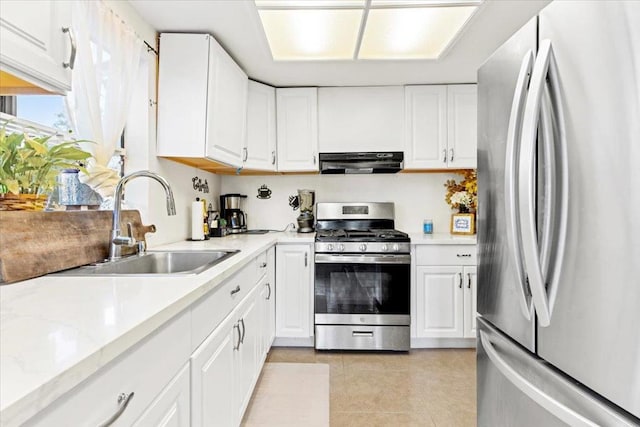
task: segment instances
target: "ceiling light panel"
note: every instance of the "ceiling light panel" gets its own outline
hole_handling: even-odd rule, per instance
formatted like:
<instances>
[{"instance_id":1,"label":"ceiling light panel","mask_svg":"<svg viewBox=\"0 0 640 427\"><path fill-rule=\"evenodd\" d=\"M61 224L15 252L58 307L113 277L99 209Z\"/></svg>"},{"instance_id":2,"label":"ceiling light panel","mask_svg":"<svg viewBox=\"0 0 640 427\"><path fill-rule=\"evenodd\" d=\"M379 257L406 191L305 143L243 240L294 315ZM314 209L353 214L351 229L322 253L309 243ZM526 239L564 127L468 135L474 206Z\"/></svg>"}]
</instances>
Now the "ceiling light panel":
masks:
<instances>
[{"instance_id":1,"label":"ceiling light panel","mask_svg":"<svg viewBox=\"0 0 640 427\"><path fill-rule=\"evenodd\" d=\"M316 8L359 8L361 9L365 7L366 1L364 0L255 0L255 4L259 9L266 8L289 8L293 9Z\"/></svg>"},{"instance_id":2,"label":"ceiling light panel","mask_svg":"<svg viewBox=\"0 0 640 427\"><path fill-rule=\"evenodd\" d=\"M448 6L444 7L414 7L374 9L370 9L358 58L363 59L436 59L443 53L475 11L478 6Z\"/></svg>"},{"instance_id":3,"label":"ceiling light panel","mask_svg":"<svg viewBox=\"0 0 640 427\"><path fill-rule=\"evenodd\" d=\"M357 40L363 9L294 9L276 10L266 9L259 12L271 51L274 60L339 60L352 59Z\"/></svg>"},{"instance_id":4,"label":"ceiling light panel","mask_svg":"<svg viewBox=\"0 0 640 427\"><path fill-rule=\"evenodd\" d=\"M372 0L370 7L372 8L383 7L389 7L393 8L410 6L421 7L421 6L434 7L460 6L479 5L484 0Z\"/></svg>"}]
</instances>

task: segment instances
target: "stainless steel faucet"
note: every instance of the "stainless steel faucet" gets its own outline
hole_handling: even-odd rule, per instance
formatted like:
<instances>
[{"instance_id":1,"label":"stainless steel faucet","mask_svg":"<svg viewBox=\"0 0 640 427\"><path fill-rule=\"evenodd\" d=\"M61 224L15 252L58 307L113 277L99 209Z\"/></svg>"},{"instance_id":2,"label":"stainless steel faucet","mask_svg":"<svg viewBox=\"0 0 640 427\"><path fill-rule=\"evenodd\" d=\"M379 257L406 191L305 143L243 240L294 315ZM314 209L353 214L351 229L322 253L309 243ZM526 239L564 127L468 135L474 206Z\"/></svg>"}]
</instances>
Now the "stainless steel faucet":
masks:
<instances>
[{"instance_id":1,"label":"stainless steel faucet","mask_svg":"<svg viewBox=\"0 0 640 427\"><path fill-rule=\"evenodd\" d=\"M131 247L137 244L136 240L134 239L131 224L128 224L128 236L121 235L120 222L120 214L124 188L126 184L134 178L143 177L147 177L155 180L163 186L166 194L166 198L167 214L171 216L176 214L174 198L170 186L166 180L157 174L147 170L132 172L121 178L116 187L114 199L113 216L109 254L109 261L114 261L121 258L121 246ZM144 245L138 245L139 249Z\"/></svg>"}]
</instances>

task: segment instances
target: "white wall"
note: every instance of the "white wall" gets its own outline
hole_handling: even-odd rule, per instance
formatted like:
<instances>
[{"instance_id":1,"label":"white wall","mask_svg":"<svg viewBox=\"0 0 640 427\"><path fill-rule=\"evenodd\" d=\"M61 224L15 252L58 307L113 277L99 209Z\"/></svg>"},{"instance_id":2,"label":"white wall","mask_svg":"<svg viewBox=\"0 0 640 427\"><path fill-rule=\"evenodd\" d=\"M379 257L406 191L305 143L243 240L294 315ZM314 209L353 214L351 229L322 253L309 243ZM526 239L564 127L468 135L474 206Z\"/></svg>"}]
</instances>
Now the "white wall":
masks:
<instances>
[{"instance_id":1,"label":"white wall","mask_svg":"<svg viewBox=\"0 0 640 427\"><path fill-rule=\"evenodd\" d=\"M167 216L164 191L158 183L146 178L139 178L129 183L125 192L126 208L139 209L144 224L155 224L157 229L156 234L147 234L147 242L150 247L186 239L191 234L190 215L191 202L197 197L218 201L220 182L219 176L194 168L156 157L156 105L151 105L149 101L157 101L156 85L157 71L156 57L153 53L144 51L138 78L139 83L135 87L125 133L126 160L125 165L126 173L145 169L158 173L170 183L174 194L176 209L176 216ZM106 2L126 23L134 27L137 33L154 46L156 32L138 16L136 11L126 2L112 0ZM193 190L192 178L196 176L207 181L209 186L209 194Z\"/></svg>"},{"instance_id":2,"label":"white wall","mask_svg":"<svg viewBox=\"0 0 640 427\"><path fill-rule=\"evenodd\" d=\"M169 182L173 190L176 207L176 216L167 216L164 190L158 183L146 178L139 178L129 183L124 194L127 207L139 210L144 224L156 224L157 232L146 236L149 247L186 239L191 234L190 213L191 202L197 197L204 198L208 201L218 201L220 185L220 177L216 175L155 156L156 146L156 105L150 105L149 100L156 100L156 67L155 56L149 52L145 57L140 71L139 82L134 93L125 136L126 159L125 164L126 173L145 169L158 173ZM209 194L193 190L192 178L197 177L207 181L209 188Z\"/></svg>"},{"instance_id":3,"label":"white wall","mask_svg":"<svg viewBox=\"0 0 640 427\"><path fill-rule=\"evenodd\" d=\"M293 211L288 204L288 196L297 194L297 189L312 189L316 191L316 202L364 201L395 202L396 218L396 228L406 232L421 232L423 219L430 218L434 220L434 232L449 232L451 210L444 200L446 190L444 186L445 181L453 178L460 180L460 176L446 173L415 174L402 173L390 175L385 174L373 175L292 175L260 176L221 176L221 194L232 193L248 194L245 205L248 216L248 227L255 229L283 229L289 222L294 222L300 211ZM266 184L272 191L271 199L261 200L256 198L257 190L262 184Z\"/></svg>"}]
</instances>

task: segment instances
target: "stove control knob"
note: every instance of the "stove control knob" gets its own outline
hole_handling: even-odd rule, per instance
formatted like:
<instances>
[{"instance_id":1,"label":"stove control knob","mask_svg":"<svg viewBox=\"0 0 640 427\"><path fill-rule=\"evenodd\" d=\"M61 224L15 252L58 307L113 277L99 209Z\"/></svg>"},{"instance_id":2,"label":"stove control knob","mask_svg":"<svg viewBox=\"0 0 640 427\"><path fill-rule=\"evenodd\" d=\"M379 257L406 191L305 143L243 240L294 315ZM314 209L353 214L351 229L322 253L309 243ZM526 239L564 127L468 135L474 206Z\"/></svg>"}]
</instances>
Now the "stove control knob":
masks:
<instances>
[{"instance_id":1,"label":"stove control knob","mask_svg":"<svg viewBox=\"0 0 640 427\"><path fill-rule=\"evenodd\" d=\"M341 244L338 246L338 250L340 251L344 251L345 247L343 244Z\"/></svg>"},{"instance_id":2,"label":"stove control knob","mask_svg":"<svg viewBox=\"0 0 640 427\"><path fill-rule=\"evenodd\" d=\"M365 244L361 244L359 247L359 248L361 252L365 252L367 249L367 245Z\"/></svg>"},{"instance_id":3,"label":"stove control knob","mask_svg":"<svg viewBox=\"0 0 640 427\"><path fill-rule=\"evenodd\" d=\"M383 244L381 248L382 251L384 252L388 251L388 246L385 244Z\"/></svg>"},{"instance_id":4,"label":"stove control knob","mask_svg":"<svg viewBox=\"0 0 640 427\"><path fill-rule=\"evenodd\" d=\"M397 251L395 252L399 251L399 247L398 244L394 244L393 247L393 251Z\"/></svg>"},{"instance_id":5,"label":"stove control knob","mask_svg":"<svg viewBox=\"0 0 640 427\"><path fill-rule=\"evenodd\" d=\"M330 251L332 251L334 248L333 244L328 244L327 246L327 250Z\"/></svg>"}]
</instances>

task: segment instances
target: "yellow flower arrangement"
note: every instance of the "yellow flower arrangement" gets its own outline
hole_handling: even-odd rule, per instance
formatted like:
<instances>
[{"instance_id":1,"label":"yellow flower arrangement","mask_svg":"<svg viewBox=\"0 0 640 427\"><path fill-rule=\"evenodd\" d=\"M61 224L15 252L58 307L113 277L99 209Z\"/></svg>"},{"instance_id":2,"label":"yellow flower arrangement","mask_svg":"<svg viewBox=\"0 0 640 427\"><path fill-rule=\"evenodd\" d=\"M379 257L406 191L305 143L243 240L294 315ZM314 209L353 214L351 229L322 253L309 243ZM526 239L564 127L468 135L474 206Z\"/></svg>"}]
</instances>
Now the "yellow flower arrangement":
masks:
<instances>
[{"instance_id":1,"label":"yellow flower arrangement","mask_svg":"<svg viewBox=\"0 0 640 427\"><path fill-rule=\"evenodd\" d=\"M447 190L445 200L453 209L457 209L461 212L475 212L477 205L477 170L466 170L461 173L464 178L459 184L454 180L447 180L444 185Z\"/></svg>"}]
</instances>

